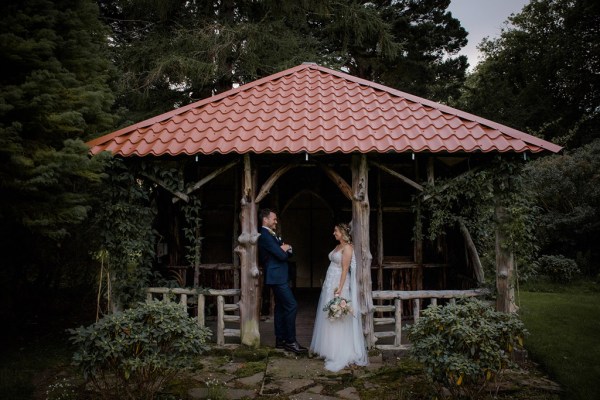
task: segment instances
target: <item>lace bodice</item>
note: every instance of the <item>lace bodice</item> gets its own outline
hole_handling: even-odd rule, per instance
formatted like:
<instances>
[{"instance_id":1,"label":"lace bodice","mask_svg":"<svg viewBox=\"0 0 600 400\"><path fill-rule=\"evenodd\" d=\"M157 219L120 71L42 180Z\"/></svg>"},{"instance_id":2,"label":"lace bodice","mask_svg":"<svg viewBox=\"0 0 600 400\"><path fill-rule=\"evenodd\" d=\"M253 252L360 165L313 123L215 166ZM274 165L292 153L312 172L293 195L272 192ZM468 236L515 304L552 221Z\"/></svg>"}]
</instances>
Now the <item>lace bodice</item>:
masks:
<instances>
[{"instance_id":1,"label":"lace bodice","mask_svg":"<svg viewBox=\"0 0 600 400\"><path fill-rule=\"evenodd\" d=\"M329 254L329 260L331 261L332 265L337 267L341 269L342 253L341 251L332 250Z\"/></svg>"}]
</instances>

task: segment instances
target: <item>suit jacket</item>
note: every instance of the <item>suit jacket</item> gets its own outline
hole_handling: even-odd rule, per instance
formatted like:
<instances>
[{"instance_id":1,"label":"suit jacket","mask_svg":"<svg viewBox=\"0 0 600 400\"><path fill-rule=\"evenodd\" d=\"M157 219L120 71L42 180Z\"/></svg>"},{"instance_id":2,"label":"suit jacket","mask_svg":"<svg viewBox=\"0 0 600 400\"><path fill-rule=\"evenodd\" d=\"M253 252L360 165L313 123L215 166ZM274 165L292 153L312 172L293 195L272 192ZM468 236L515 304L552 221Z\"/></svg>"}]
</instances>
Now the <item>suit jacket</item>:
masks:
<instances>
[{"instance_id":1,"label":"suit jacket","mask_svg":"<svg viewBox=\"0 0 600 400\"><path fill-rule=\"evenodd\" d=\"M261 226L260 231L261 234L258 240L258 247L259 263L264 269L265 276L264 280L265 284L270 285L283 284L288 282L288 260L290 255L281 249L281 242L265 228Z\"/></svg>"}]
</instances>

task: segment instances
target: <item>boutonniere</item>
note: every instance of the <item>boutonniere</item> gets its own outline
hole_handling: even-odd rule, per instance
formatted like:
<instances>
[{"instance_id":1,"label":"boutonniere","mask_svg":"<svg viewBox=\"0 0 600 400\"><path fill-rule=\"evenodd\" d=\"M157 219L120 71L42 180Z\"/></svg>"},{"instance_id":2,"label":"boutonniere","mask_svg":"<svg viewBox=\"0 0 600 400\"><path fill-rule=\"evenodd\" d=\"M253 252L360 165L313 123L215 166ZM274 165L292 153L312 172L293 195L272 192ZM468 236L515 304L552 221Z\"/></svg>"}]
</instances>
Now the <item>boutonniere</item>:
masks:
<instances>
[{"instance_id":1,"label":"boutonniere","mask_svg":"<svg viewBox=\"0 0 600 400\"><path fill-rule=\"evenodd\" d=\"M279 241L281 241L281 238L278 236L276 234L273 230L269 229L267 229L270 234Z\"/></svg>"}]
</instances>

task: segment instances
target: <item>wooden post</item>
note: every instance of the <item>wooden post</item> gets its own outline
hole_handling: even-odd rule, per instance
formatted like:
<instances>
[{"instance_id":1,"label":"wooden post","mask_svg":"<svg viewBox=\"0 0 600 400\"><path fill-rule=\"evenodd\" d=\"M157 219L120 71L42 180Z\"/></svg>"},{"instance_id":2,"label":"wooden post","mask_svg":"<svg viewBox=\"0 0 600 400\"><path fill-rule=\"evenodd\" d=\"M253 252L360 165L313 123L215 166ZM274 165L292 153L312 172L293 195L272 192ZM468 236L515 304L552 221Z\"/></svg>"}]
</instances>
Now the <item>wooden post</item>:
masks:
<instances>
[{"instance_id":1,"label":"wooden post","mask_svg":"<svg viewBox=\"0 0 600 400\"><path fill-rule=\"evenodd\" d=\"M256 183L256 173L252 167L249 154L244 154L244 172L243 176L240 221L241 233L238 239L239 244L234 251L240 256L241 293L240 306L240 331L241 343L253 347L258 347L260 342L258 306L259 272L257 264L257 242L259 235L257 231L257 209L254 198Z\"/></svg>"},{"instance_id":2,"label":"wooden post","mask_svg":"<svg viewBox=\"0 0 600 400\"><path fill-rule=\"evenodd\" d=\"M357 273L357 281L360 288L359 301L363 315L364 332L366 344L368 348L372 348L375 344L376 338L374 334L373 305L372 297L371 266L372 256L370 250L369 224L370 208L368 196L368 169L367 158L365 154L352 155L352 231L356 261Z\"/></svg>"},{"instance_id":3,"label":"wooden post","mask_svg":"<svg viewBox=\"0 0 600 400\"><path fill-rule=\"evenodd\" d=\"M217 298L217 345L220 346L224 345L225 342L224 337L225 322L224 321L224 297L220 295Z\"/></svg>"},{"instance_id":4,"label":"wooden post","mask_svg":"<svg viewBox=\"0 0 600 400\"><path fill-rule=\"evenodd\" d=\"M401 344L402 330L402 300L400 299L394 299L395 309L395 336L394 345L396 346L400 346Z\"/></svg>"},{"instance_id":5,"label":"wooden post","mask_svg":"<svg viewBox=\"0 0 600 400\"><path fill-rule=\"evenodd\" d=\"M377 277L377 290L384 290L383 283L383 261L384 257L383 234L383 211L381 189L381 170L378 170L377 173L377 262L378 266Z\"/></svg>"},{"instance_id":6,"label":"wooden post","mask_svg":"<svg viewBox=\"0 0 600 400\"><path fill-rule=\"evenodd\" d=\"M184 311L187 313L187 294L181 294L180 301L180 303Z\"/></svg>"},{"instance_id":7,"label":"wooden post","mask_svg":"<svg viewBox=\"0 0 600 400\"><path fill-rule=\"evenodd\" d=\"M234 289L240 289L240 261L238 256L235 251L237 241L235 237L240 235L240 222L238 218L233 218L233 235L232 239L233 261L234 268L233 273L233 279ZM233 204L235 205L234 210L234 215L240 211L237 205L237 202L240 197L241 190L240 185L239 170L236 168L234 176L234 184L235 186ZM235 295L234 299L234 303L239 303L240 297Z\"/></svg>"},{"instance_id":8,"label":"wooden post","mask_svg":"<svg viewBox=\"0 0 600 400\"><path fill-rule=\"evenodd\" d=\"M204 327L205 325L205 296L202 294L198 294L197 303L198 310L197 315L197 323L200 327Z\"/></svg>"},{"instance_id":9,"label":"wooden post","mask_svg":"<svg viewBox=\"0 0 600 400\"><path fill-rule=\"evenodd\" d=\"M421 216L421 198L416 199L417 204L415 218L415 232L414 255L414 260L417 265L415 272L416 275L413 281L415 284L411 285L411 290L422 290L423 286L424 269L423 264L423 243L422 234L423 230ZM427 174L428 178L428 182L433 183L434 179L433 162L428 162ZM420 173L418 160L415 160L415 178L420 181ZM431 157L427 160L432 161Z\"/></svg>"},{"instance_id":10,"label":"wooden post","mask_svg":"<svg viewBox=\"0 0 600 400\"><path fill-rule=\"evenodd\" d=\"M514 299L514 284L513 280L514 262L514 256L511 250L507 246L506 241L507 235L505 231L505 227L508 222L508 217L506 211L502 205L497 204L495 208L496 230L496 283L498 295L496 307L497 311L508 313L516 311Z\"/></svg>"},{"instance_id":11,"label":"wooden post","mask_svg":"<svg viewBox=\"0 0 600 400\"><path fill-rule=\"evenodd\" d=\"M420 317L420 313L421 305L420 306L421 299L420 299L416 298L418 299L413 299L413 318L415 325Z\"/></svg>"}]
</instances>

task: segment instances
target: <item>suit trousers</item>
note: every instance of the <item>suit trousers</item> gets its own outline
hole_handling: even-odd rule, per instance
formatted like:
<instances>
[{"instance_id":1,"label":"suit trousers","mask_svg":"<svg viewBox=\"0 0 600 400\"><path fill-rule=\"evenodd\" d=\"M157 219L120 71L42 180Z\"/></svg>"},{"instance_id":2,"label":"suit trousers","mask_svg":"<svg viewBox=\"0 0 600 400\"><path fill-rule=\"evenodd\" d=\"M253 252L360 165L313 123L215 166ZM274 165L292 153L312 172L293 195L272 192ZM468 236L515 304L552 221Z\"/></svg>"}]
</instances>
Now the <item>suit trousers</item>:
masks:
<instances>
[{"instance_id":1,"label":"suit trousers","mask_svg":"<svg viewBox=\"0 0 600 400\"><path fill-rule=\"evenodd\" d=\"M275 301L274 314L274 332L277 340L279 341L283 340L288 343L292 343L296 342L296 326L297 302L288 283L283 284L269 285L273 291Z\"/></svg>"}]
</instances>

